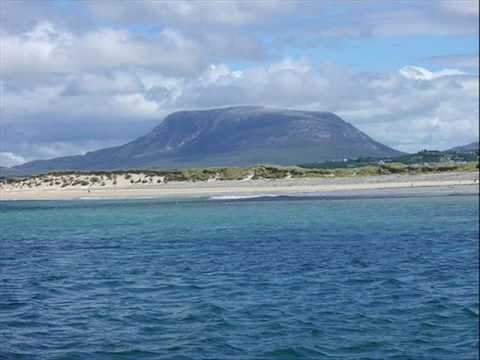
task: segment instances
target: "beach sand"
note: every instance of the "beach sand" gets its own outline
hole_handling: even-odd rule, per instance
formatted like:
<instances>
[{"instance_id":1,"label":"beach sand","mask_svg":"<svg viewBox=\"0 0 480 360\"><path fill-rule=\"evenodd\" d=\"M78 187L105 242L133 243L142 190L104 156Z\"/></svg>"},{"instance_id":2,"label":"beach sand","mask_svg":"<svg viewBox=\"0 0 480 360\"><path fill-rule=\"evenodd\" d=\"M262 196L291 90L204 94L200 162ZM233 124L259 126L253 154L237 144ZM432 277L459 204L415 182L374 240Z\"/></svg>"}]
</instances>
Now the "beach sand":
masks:
<instances>
[{"instance_id":1,"label":"beach sand","mask_svg":"<svg viewBox=\"0 0 480 360\"><path fill-rule=\"evenodd\" d=\"M33 188L20 188L14 185L3 185L0 189L0 200L64 200L87 199L104 199L182 197L223 197L271 195L332 194L352 193L359 194L379 190L385 191L395 189L405 191L411 189L419 190L423 188L438 188L463 189L462 192L478 193L479 172L452 173L425 174L419 175L388 175L364 177L283 179L272 180L222 181L192 182L175 182L156 184L127 184L90 187L65 188L44 186Z\"/></svg>"}]
</instances>

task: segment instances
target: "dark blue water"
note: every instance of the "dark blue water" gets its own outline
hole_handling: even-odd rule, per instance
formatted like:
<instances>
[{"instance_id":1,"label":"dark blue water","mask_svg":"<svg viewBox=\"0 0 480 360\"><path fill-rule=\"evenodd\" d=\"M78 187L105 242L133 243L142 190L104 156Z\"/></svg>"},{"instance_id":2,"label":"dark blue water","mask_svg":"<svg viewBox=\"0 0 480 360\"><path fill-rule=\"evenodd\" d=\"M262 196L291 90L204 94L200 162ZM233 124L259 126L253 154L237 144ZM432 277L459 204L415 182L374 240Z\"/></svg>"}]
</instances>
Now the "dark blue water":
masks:
<instances>
[{"instance_id":1,"label":"dark blue water","mask_svg":"<svg viewBox=\"0 0 480 360\"><path fill-rule=\"evenodd\" d=\"M479 291L478 199L474 196L451 196L447 197L334 200L320 199L261 201L139 201L18 202L0 203L0 359L432 359L478 359Z\"/></svg>"}]
</instances>

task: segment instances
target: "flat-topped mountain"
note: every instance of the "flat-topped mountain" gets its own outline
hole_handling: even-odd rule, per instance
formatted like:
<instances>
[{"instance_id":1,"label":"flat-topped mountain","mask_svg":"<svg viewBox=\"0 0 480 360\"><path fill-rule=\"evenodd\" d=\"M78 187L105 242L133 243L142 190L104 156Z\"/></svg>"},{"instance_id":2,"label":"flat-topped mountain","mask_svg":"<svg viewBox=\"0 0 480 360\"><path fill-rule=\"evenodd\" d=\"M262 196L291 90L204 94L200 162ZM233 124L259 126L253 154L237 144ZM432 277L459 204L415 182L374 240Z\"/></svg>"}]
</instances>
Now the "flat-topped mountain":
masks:
<instances>
[{"instance_id":1,"label":"flat-topped mountain","mask_svg":"<svg viewBox=\"0 0 480 360\"><path fill-rule=\"evenodd\" d=\"M333 113L325 112L286 110L258 107L231 107L209 110L176 112L168 116L148 134L124 145L98 150L82 155L35 161L15 167L23 172L35 173L56 170L83 170L145 168L174 168L224 166L244 166L258 164L277 164L284 165L362 157L386 157L395 156L401 153L374 140Z\"/></svg>"}]
</instances>

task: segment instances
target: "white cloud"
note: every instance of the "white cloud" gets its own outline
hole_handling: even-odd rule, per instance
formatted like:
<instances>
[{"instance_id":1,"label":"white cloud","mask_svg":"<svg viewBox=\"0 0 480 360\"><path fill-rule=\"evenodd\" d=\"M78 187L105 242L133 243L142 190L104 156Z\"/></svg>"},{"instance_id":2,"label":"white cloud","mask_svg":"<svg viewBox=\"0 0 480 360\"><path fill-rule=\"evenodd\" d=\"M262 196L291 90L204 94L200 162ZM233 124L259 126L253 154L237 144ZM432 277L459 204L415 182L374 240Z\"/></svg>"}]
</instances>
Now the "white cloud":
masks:
<instances>
[{"instance_id":1,"label":"white cloud","mask_svg":"<svg viewBox=\"0 0 480 360\"><path fill-rule=\"evenodd\" d=\"M72 38L71 34L57 32L51 23L40 23L30 31L19 35L13 35L4 33L0 33L0 43L2 54L2 65L0 68L0 75L5 76L14 73L52 71L57 71L64 66L65 59L65 55L61 49L70 46L72 42Z\"/></svg>"},{"instance_id":2,"label":"white cloud","mask_svg":"<svg viewBox=\"0 0 480 360\"><path fill-rule=\"evenodd\" d=\"M158 102L149 100L141 90L128 92L120 88L109 87L90 92L71 90L69 81L53 86L40 86L30 90L12 91L6 91L4 95L4 122L12 122L18 117L28 117L37 118L36 123L40 122L42 117L53 116L57 118L63 118L65 123L71 121L72 117L77 118L81 117L94 118L100 121L115 118L126 118L130 119L152 117L158 118ZM88 83L84 88L93 85Z\"/></svg>"},{"instance_id":3,"label":"white cloud","mask_svg":"<svg viewBox=\"0 0 480 360\"><path fill-rule=\"evenodd\" d=\"M466 16L479 16L479 0L444 0L440 2L441 8L446 12Z\"/></svg>"},{"instance_id":4,"label":"white cloud","mask_svg":"<svg viewBox=\"0 0 480 360\"><path fill-rule=\"evenodd\" d=\"M409 79L420 80L432 80L438 78L449 76L466 75L467 73L460 71L456 69L445 69L435 72L430 71L426 69L417 66L413 66L409 65L411 66L406 66L400 69L399 72L401 75Z\"/></svg>"},{"instance_id":5,"label":"white cloud","mask_svg":"<svg viewBox=\"0 0 480 360\"><path fill-rule=\"evenodd\" d=\"M67 73L126 67L142 67L151 68L171 74L180 74L191 73L204 66L204 59L198 44L172 29L163 29L155 39L149 40L135 36L124 30L102 29L88 32L82 35L77 35L57 28L50 23L40 23L30 31L22 34L12 34L0 33L0 42L2 46L2 63L0 75L9 78L16 76L29 77L36 74L54 75L60 73Z\"/></svg>"},{"instance_id":6,"label":"white cloud","mask_svg":"<svg viewBox=\"0 0 480 360\"><path fill-rule=\"evenodd\" d=\"M0 152L0 167L8 167L20 164L25 162L25 159L21 156L18 155L11 152Z\"/></svg>"},{"instance_id":7,"label":"white cloud","mask_svg":"<svg viewBox=\"0 0 480 360\"><path fill-rule=\"evenodd\" d=\"M132 69L148 69L171 77L190 76L197 73L209 65L208 59L212 57L219 59L258 59L262 54L262 47L258 41L250 37L239 34L218 33L186 34L177 29L165 27L153 36L148 37L120 29L102 28L91 30L81 34L76 34L47 22L40 22L29 31L18 34L7 33L0 30L0 43L2 55L2 65L0 69L0 77L32 83L39 79L52 78L59 75L72 74L77 75L82 72L109 71Z\"/></svg>"},{"instance_id":8,"label":"white cloud","mask_svg":"<svg viewBox=\"0 0 480 360\"><path fill-rule=\"evenodd\" d=\"M478 0L454 0L419 2L406 1L397 3L392 6L385 6L377 1L342 2L336 1L309 2L293 0L267 0L245 1L238 0L222 1L185 1L181 0L171 1L163 1L149 0L129 2L128 6L119 6L116 0L104 0L87 2L94 16L100 19L131 24L143 23L162 24L183 28L201 26L204 31L208 28L234 29L247 25L253 29L270 29L266 36L296 32L299 37L306 34L316 37L354 37L370 34L385 36L396 35L468 34L476 33L478 25L475 20L478 15ZM292 17L296 20L294 26L286 27L279 19L287 20ZM312 28L309 21L304 22L305 19L316 19ZM330 21L334 16L335 22Z\"/></svg>"},{"instance_id":9,"label":"white cloud","mask_svg":"<svg viewBox=\"0 0 480 360\"><path fill-rule=\"evenodd\" d=\"M135 73L115 71L114 72L94 73L82 73L76 76L71 76L64 90L64 95L98 94L128 94L142 92L144 87L142 81Z\"/></svg>"},{"instance_id":10,"label":"white cloud","mask_svg":"<svg viewBox=\"0 0 480 360\"><path fill-rule=\"evenodd\" d=\"M478 19L466 19L462 16L456 17L451 14L447 16L443 15L434 8L430 9L417 8L413 7L409 8L394 11L382 12L375 12L366 16L366 23L371 29L372 35L383 36L401 36L430 35L465 35L478 33Z\"/></svg>"},{"instance_id":11,"label":"white cloud","mask_svg":"<svg viewBox=\"0 0 480 360\"><path fill-rule=\"evenodd\" d=\"M71 154L70 150L57 144L76 144L74 149L81 149L95 134L103 138L94 143L100 147L110 143L119 143L119 138L128 139L142 134L172 111L244 104L328 111L335 112L379 141L405 151L416 151L422 148L445 148L473 140L478 131L478 98L479 94L478 77L453 69L434 71L411 65L391 73L357 73L332 64L313 65L307 58L297 60L287 59L266 65L234 70L224 64L211 65L196 77L184 78L166 77L153 71L97 73L84 73L77 76L67 75L56 84L39 86L28 90L6 89L4 97L5 117L4 126L11 126L9 131L23 131L32 140L20 148L12 142L19 142L18 137L8 136L0 151L13 152L29 158L34 153L40 156ZM42 148L57 149L49 153L37 146L41 138ZM120 120L124 130L119 131ZM141 130L136 124L143 124ZM44 127L48 132L39 131Z\"/></svg>"},{"instance_id":12,"label":"white cloud","mask_svg":"<svg viewBox=\"0 0 480 360\"><path fill-rule=\"evenodd\" d=\"M225 1L186 1L182 0L170 1L163 1L149 0L128 2L128 6L118 4L118 1L90 1L88 4L96 16L106 19L118 21L135 22L140 19L150 21L159 21L178 24L214 25L238 26L266 20L265 19L277 13L285 13L295 7L299 2L294 0L268 0L246 1L235 0Z\"/></svg>"}]
</instances>

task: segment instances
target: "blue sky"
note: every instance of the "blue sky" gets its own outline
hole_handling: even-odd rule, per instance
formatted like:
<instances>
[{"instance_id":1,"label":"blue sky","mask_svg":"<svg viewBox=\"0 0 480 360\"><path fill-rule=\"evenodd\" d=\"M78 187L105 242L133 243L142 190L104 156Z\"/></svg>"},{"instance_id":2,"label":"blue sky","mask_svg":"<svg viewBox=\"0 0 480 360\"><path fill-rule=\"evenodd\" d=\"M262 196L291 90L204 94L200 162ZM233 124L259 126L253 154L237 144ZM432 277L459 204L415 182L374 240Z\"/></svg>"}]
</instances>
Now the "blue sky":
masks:
<instances>
[{"instance_id":1,"label":"blue sky","mask_svg":"<svg viewBox=\"0 0 480 360\"><path fill-rule=\"evenodd\" d=\"M432 61L432 57L446 56L454 54L459 55L470 55L478 53L478 38L474 36L446 36L438 37L434 36L408 37L389 37L346 39L342 40L340 44L327 44L307 49L289 48L283 53L293 57L306 56L319 63L327 61L349 66L359 71L393 71L400 68L406 64L415 64L428 67L433 70L438 70L443 67ZM473 73L478 73L478 67L470 67L467 69Z\"/></svg>"},{"instance_id":2,"label":"blue sky","mask_svg":"<svg viewBox=\"0 0 480 360\"><path fill-rule=\"evenodd\" d=\"M76 154L128 141L155 126L168 114L173 111L245 104L332 111L381 142L404 151L416 151L423 148L443 149L478 139L478 0L417 1L343 0L306 1L286 0L229 1L170 1L130 0L78 1L64 0L38 1L4 0L0 8L0 42L2 53L0 72L3 90L0 129L0 165L12 165L34 159Z\"/></svg>"}]
</instances>

